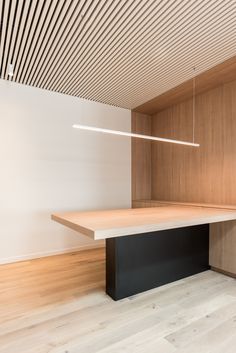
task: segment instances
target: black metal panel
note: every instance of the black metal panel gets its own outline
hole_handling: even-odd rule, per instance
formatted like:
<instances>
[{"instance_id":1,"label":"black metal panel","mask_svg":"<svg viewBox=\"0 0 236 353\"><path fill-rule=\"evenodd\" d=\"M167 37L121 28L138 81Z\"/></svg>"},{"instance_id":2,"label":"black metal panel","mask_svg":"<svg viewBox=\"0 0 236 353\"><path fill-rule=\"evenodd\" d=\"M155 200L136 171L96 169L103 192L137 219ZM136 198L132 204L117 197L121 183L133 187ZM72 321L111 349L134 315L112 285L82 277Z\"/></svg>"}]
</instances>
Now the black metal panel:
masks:
<instances>
[{"instance_id":1,"label":"black metal panel","mask_svg":"<svg viewBox=\"0 0 236 353\"><path fill-rule=\"evenodd\" d=\"M114 300L118 300L159 286L186 277L209 269L209 224L155 232L112 238L106 240L106 291Z\"/></svg>"}]
</instances>

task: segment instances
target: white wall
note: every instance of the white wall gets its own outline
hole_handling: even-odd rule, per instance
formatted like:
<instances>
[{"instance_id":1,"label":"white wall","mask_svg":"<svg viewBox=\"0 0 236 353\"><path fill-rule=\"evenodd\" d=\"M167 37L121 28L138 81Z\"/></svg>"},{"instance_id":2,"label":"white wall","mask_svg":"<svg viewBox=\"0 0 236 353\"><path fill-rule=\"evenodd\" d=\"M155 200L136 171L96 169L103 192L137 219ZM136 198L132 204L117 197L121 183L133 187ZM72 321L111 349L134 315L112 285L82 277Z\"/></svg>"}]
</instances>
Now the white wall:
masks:
<instances>
[{"instance_id":1,"label":"white wall","mask_svg":"<svg viewBox=\"0 0 236 353\"><path fill-rule=\"evenodd\" d=\"M77 123L130 131L131 118L129 110L123 109L22 85L0 80L0 161L1 165L0 180L0 263L8 262L61 252L71 249L90 246L96 244L92 240L50 220L50 213L71 210L85 210L130 207L131 199L131 143L129 138L108 135L72 129L72 124Z\"/></svg>"}]
</instances>

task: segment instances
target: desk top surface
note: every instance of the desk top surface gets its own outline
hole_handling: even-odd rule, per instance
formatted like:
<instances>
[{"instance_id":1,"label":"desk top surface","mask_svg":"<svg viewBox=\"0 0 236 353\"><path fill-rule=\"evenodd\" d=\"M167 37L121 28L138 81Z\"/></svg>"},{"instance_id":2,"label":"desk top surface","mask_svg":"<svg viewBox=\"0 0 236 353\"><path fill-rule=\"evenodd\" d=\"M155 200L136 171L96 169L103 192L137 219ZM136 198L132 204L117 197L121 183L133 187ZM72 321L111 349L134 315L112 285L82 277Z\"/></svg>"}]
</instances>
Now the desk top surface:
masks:
<instances>
[{"instance_id":1,"label":"desk top surface","mask_svg":"<svg viewBox=\"0 0 236 353\"><path fill-rule=\"evenodd\" d=\"M65 212L52 215L52 219L57 222L72 229L90 237L95 240L136 234L184 227L210 223L214 223L232 220L236 220L236 210L221 209L206 207L180 206L172 204L158 207L130 209L109 210L82 212Z\"/></svg>"}]
</instances>

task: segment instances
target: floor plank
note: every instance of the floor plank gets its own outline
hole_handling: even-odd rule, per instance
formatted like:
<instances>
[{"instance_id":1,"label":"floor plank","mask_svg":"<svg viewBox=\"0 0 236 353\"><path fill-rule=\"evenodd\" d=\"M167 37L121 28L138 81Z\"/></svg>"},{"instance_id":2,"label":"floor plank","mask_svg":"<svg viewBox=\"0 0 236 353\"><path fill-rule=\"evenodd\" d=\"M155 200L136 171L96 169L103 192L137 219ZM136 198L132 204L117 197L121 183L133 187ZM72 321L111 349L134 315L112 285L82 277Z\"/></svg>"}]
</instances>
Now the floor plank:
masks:
<instances>
[{"instance_id":1,"label":"floor plank","mask_svg":"<svg viewBox=\"0 0 236 353\"><path fill-rule=\"evenodd\" d=\"M104 248L86 251L0 266L0 353L109 353L195 353L219 353L222 346L221 351L230 352L231 344L236 343L236 280L215 272L207 271L191 277L115 302L104 293L105 261Z\"/></svg>"}]
</instances>

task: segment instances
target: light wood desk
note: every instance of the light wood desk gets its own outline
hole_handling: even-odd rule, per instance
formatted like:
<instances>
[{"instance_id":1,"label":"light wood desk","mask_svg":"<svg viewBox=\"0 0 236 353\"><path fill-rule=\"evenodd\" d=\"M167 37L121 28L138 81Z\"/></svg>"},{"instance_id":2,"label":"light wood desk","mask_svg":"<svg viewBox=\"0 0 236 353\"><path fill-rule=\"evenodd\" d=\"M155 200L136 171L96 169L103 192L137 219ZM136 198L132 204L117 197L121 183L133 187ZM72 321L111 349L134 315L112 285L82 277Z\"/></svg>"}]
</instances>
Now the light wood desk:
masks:
<instances>
[{"instance_id":1,"label":"light wood desk","mask_svg":"<svg viewBox=\"0 0 236 353\"><path fill-rule=\"evenodd\" d=\"M164 204L160 207L83 212L68 212L52 215L52 219L95 240L106 239L106 291L113 299L117 300L196 273L209 269L209 224L212 223L236 220L236 210Z\"/></svg>"}]
</instances>

